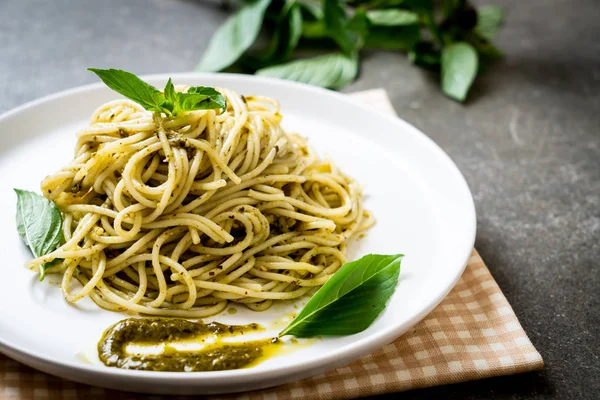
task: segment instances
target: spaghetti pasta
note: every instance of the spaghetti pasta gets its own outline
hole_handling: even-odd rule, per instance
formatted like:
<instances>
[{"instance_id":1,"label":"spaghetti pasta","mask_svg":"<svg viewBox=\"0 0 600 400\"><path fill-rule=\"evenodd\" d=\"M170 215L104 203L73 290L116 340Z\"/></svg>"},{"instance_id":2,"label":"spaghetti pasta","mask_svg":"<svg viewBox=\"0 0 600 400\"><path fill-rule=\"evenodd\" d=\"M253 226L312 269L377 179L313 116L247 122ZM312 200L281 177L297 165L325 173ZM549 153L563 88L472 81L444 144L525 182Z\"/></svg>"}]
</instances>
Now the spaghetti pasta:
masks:
<instances>
[{"instance_id":1,"label":"spaghetti pasta","mask_svg":"<svg viewBox=\"0 0 600 400\"><path fill-rule=\"evenodd\" d=\"M69 165L44 179L41 185L44 196L56 203L63 216L64 243L53 252L28 262L31 269L47 265L46 273L61 273L64 298L73 303L88 296L102 308L118 311L126 310L146 314L197 318L219 313L230 302L241 303L253 310L265 310L275 301L297 298L324 284L346 261L347 242L355 234L370 227L375 220L363 207L361 191L357 184L331 163L319 159L308 147L305 138L282 130L278 103L270 98L257 96L244 97L230 90L219 89L227 100L227 109L193 111L171 117L149 112L130 100L118 100L104 104L93 113L89 126L78 134L74 158ZM74 279L82 286L75 289Z\"/></svg>"}]
</instances>

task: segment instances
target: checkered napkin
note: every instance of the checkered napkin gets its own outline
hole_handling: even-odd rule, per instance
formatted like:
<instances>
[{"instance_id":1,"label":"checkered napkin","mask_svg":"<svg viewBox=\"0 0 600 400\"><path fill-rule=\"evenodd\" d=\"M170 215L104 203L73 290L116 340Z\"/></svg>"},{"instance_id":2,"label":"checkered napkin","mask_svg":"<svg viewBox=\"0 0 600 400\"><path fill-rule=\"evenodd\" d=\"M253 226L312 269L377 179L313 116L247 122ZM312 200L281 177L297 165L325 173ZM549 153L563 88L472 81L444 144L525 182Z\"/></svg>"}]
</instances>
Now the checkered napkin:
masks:
<instances>
[{"instance_id":1,"label":"checkered napkin","mask_svg":"<svg viewBox=\"0 0 600 400\"><path fill-rule=\"evenodd\" d=\"M419 388L536 370L543 367L542 359L527 337L512 309L477 252L474 250L464 273L450 294L421 322L401 337L377 351L346 366L309 379L264 390L221 397L230 400L264 400L345 399L377 394L395 392ZM101 400L116 399L140 399L149 397L82 385L50 376L24 366L0 354L0 399L67 399L88 398ZM385 92L382 88L351 95L357 100L389 113L395 113Z\"/></svg>"}]
</instances>

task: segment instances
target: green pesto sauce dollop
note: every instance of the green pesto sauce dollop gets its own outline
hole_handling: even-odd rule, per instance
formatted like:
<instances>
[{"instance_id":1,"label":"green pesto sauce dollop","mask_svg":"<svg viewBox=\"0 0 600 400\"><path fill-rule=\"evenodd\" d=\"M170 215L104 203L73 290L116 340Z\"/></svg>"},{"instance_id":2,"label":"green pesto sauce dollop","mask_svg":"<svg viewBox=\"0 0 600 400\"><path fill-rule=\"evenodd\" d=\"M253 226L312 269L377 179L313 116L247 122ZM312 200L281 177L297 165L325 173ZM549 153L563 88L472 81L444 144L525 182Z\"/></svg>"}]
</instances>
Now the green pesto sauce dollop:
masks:
<instances>
[{"instance_id":1,"label":"green pesto sauce dollop","mask_svg":"<svg viewBox=\"0 0 600 400\"><path fill-rule=\"evenodd\" d=\"M277 338L239 342L222 342L222 338L240 335L262 329L259 324L239 325L225 325L215 322L205 323L172 318L130 318L118 322L107 329L98 344L99 359L107 366L135 370L188 372L199 371L212 371L244 368L254 363L263 356L264 350L280 344ZM203 340L212 336L213 340L201 350L177 350L169 344L184 341ZM159 354L132 354L125 351L129 344L163 346L164 350Z\"/></svg>"}]
</instances>

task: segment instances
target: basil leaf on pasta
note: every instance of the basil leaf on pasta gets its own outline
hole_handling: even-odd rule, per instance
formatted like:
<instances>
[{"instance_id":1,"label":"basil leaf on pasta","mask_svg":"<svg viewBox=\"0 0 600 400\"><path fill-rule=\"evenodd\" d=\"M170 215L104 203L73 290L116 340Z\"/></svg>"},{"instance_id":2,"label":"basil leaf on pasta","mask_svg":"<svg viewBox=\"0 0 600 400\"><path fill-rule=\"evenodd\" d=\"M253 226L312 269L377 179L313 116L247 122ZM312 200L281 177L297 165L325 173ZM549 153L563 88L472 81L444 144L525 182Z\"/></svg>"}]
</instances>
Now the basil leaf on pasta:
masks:
<instances>
[{"instance_id":1,"label":"basil leaf on pasta","mask_svg":"<svg viewBox=\"0 0 600 400\"><path fill-rule=\"evenodd\" d=\"M354 334L362 331L369 327L385 307L386 303L396 288L400 270L400 265L403 255L385 255L371 254L363 257L358 260L344 264L322 288L317 291L298 315L279 335L292 335L299 337L328 336L338 336Z\"/></svg>"},{"instance_id":2,"label":"basil leaf on pasta","mask_svg":"<svg viewBox=\"0 0 600 400\"><path fill-rule=\"evenodd\" d=\"M62 228L62 217L60 212L53 202L38 194L30 191L14 189L18 198L16 220L18 232L36 258L47 254L55 250L63 239ZM40 280L44 280L46 264L40 267Z\"/></svg>"},{"instance_id":3,"label":"basil leaf on pasta","mask_svg":"<svg viewBox=\"0 0 600 400\"><path fill-rule=\"evenodd\" d=\"M210 87L194 86L196 87L191 87L184 93L177 93L177 97L178 101L177 106L177 111L189 111L205 109L219 109L217 108L225 109L227 105L225 97L215 89Z\"/></svg>"},{"instance_id":4,"label":"basil leaf on pasta","mask_svg":"<svg viewBox=\"0 0 600 400\"><path fill-rule=\"evenodd\" d=\"M118 93L139 104L147 110L173 116L186 111L226 108L226 101L224 96L214 88L198 86L189 88L186 93L176 92L170 77L163 92L161 92L153 86L148 84L135 75L126 71L114 69L109 69L105 70L93 68L87 69L97 74L106 85Z\"/></svg>"},{"instance_id":5,"label":"basil leaf on pasta","mask_svg":"<svg viewBox=\"0 0 600 400\"><path fill-rule=\"evenodd\" d=\"M178 101L177 94L171 79L170 77L165 87L163 92L165 99L162 104L163 107L168 109L171 112L173 112Z\"/></svg>"},{"instance_id":6,"label":"basil leaf on pasta","mask_svg":"<svg viewBox=\"0 0 600 400\"><path fill-rule=\"evenodd\" d=\"M105 69L87 68L93 72L110 88L120 94L144 107L147 111L162 112L170 116L171 112L168 108L164 107L165 97L158 89L153 86L148 84L139 78L134 74L126 71L115 69Z\"/></svg>"}]
</instances>

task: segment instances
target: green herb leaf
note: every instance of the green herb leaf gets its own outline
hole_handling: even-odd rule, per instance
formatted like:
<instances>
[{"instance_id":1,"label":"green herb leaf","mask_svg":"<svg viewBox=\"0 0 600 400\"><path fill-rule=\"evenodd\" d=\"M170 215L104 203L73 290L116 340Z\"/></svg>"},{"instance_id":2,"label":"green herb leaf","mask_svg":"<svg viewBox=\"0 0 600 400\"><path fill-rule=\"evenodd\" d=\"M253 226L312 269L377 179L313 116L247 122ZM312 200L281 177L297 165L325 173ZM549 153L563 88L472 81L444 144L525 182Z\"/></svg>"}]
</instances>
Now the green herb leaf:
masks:
<instances>
[{"instance_id":1,"label":"green herb leaf","mask_svg":"<svg viewBox=\"0 0 600 400\"><path fill-rule=\"evenodd\" d=\"M390 50L400 50L409 51L420 39L421 32L419 25L413 24L415 25L408 25L388 27L383 27L373 26L369 29L369 33L366 39L365 47L372 48Z\"/></svg>"},{"instance_id":2,"label":"green herb leaf","mask_svg":"<svg viewBox=\"0 0 600 400\"><path fill-rule=\"evenodd\" d=\"M305 19L312 20L319 20L323 19L323 13L320 6L322 3L318 0L296 0L296 4L298 4L304 12Z\"/></svg>"},{"instance_id":3,"label":"green herb leaf","mask_svg":"<svg viewBox=\"0 0 600 400\"><path fill-rule=\"evenodd\" d=\"M176 93L177 97L177 101L174 113L197 110L210 109L221 109L225 110L227 106L225 97L215 89L210 87L197 86L188 88L187 93Z\"/></svg>"},{"instance_id":4,"label":"green herb leaf","mask_svg":"<svg viewBox=\"0 0 600 400\"><path fill-rule=\"evenodd\" d=\"M291 53L297 46L302 34L302 14L300 6L298 4L294 4L290 9L288 21L288 38L287 45L285 48L285 53L287 59Z\"/></svg>"},{"instance_id":5,"label":"green herb leaf","mask_svg":"<svg viewBox=\"0 0 600 400\"><path fill-rule=\"evenodd\" d=\"M367 9L378 9L383 8L383 9L396 7L400 5L404 5L405 0L349 0L347 4L354 5L359 5Z\"/></svg>"},{"instance_id":6,"label":"green herb leaf","mask_svg":"<svg viewBox=\"0 0 600 400\"><path fill-rule=\"evenodd\" d=\"M238 60L241 55L254 43L260 31L266 10L272 0L256 0L243 6L220 27L212 37L200 63L195 70L200 71L219 71L228 67Z\"/></svg>"},{"instance_id":7,"label":"green herb leaf","mask_svg":"<svg viewBox=\"0 0 600 400\"><path fill-rule=\"evenodd\" d=\"M164 89L164 94L165 100L162 104L162 107L167 108L172 114L178 102L177 94L171 79L170 77Z\"/></svg>"},{"instance_id":8,"label":"green herb leaf","mask_svg":"<svg viewBox=\"0 0 600 400\"><path fill-rule=\"evenodd\" d=\"M302 9L299 3L294 0L286 0L280 12L275 21L271 43L267 49L256 50L242 56L239 63L241 67L250 70L257 70L272 65L284 62L289 59L292 52L297 46L302 34Z\"/></svg>"},{"instance_id":9,"label":"green herb leaf","mask_svg":"<svg viewBox=\"0 0 600 400\"><path fill-rule=\"evenodd\" d=\"M367 12L362 8L358 8L350 20L348 24L348 28L354 32L357 33L362 42L363 42L366 37L368 33L369 27L369 20L367 16ZM363 43L360 44L361 47Z\"/></svg>"},{"instance_id":10,"label":"green herb leaf","mask_svg":"<svg viewBox=\"0 0 600 400\"><path fill-rule=\"evenodd\" d=\"M367 17L372 24L378 26L396 26L417 24L419 20L418 14L410 11L399 9L382 9L378 10L373 10L367 11Z\"/></svg>"},{"instance_id":11,"label":"green herb leaf","mask_svg":"<svg viewBox=\"0 0 600 400\"><path fill-rule=\"evenodd\" d=\"M442 0L441 2L441 6L442 10L441 11L442 17L444 20L450 17L459 7L464 6L464 1L462 0Z\"/></svg>"},{"instance_id":12,"label":"green herb leaf","mask_svg":"<svg viewBox=\"0 0 600 400\"><path fill-rule=\"evenodd\" d=\"M291 6L283 10L284 13L273 34L273 40L270 48L265 55L258 57L258 69L268 65L280 63L288 60L292 52L297 46L302 34L302 14L300 5L294 2Z\"/></svg>"},{"instance_id":13,"label":"green herb leaf","mask_svg":"<svg viewBox=\"0 0 600 400\"><path fill-rule=\"evenodd\" d=\"M53 202L34 192L18 189L14 189L18 198L16 220L18 232L36 258L47 254L55 250L63 239L62 228L62 217L60 212ZM43 265L40 271L40 280L44 280L46 265Z\"/></svg>"},{"instance_id":14,"label":"green herb leaf","mask_svg":"<svg viewBox=\"0 0 600 400\"><path fill-rule=\"evenodd\" d=\"M504 14L502 7L491 5L488 5L477 8L477 24L475 29L480 35L486 39L491 40L499 30L503 22Z\"/></svg>"},{"instance_id":15,"label":"green herb leaf","mask_svg":"<svg viewBox=\"0 0 600 400\"><path fill-rule=\"evenodd\" d=\"M402 4L404 7L420 13L423 12L432 11L433 9L433 0L403 0Z\"/></svg>"},{"instance_id":16,"label":"green herb leaf","mask_svg":"<svg viewBox=\"0 0 600 400\"><path fill-rule=\"evenodd\" d=\"M92 68L87 69L97 74L107 86L124 96L136 102L142 106L147 110L172 115L187 111L210 109L226 109L226 100L224 96L213 88L207 87L192 87L188 89L187 93L182 93L176 92L171 79L169 78L163 93L154 87L148 84L133 74L122 70L110 69L105 70Z\"/></svg>"},{"instance_id":17,"label":"green herb leaf","mask_svg":"<svg viewBox=\"0 0 600 400\"><path fill-rule=\"evenodd\" d=\"M469 43L463 42L457 42L446 47L442 50L441 69L442 90L445 94L454 99L460 101L464 101L477 73L478 67L478 56L476 50Z\"/></svg>"},{"instance_id":18,"label":"green herb leaf","mask_svg":"<svg viewBox=\"0 0 600 400\"><path fill-rule=\"evenodd\" d=\"M327 29L323 21L303 21L302 28L302 36L308 39L321 39L327 37Z\"/></svg>"},{"instance_id":19,"label":"green herb leaf","mask_svg":"<svg viewBox=\"0 0 600 400\"><path fill-rule=\"evenodd\" d=\"M176 92L171 78L170 77L165 86L163 93L167 101L169 101L173 103L173 104L177 102L177 95L176 97L177 92Z\"/></svg>"},{"instance_id":20,"label":"green herb leaf","mask_svg":"<svg viewBox=\"0 0 600 400\"><path fill-rule=\"evenodd\" d=\"M334 53L313 58L294 61L258 70L255 74L259 75L273 77L301 82L328 88L339 88L353 81L357 74L358 70L358 61L356 55L348 56L338 53Z\"/></svg>"},{"instance_id":21,"label":"green herb leaf","mask_svg":"<svg viewBox=\"0 0 600 400\"><path fill-rule=\"evenodd\" d=\"M346 55L350 55L355 51L357 42L357 35L348 28L348 24L349 20L341 0L323 0L323 9L325 25L329 35L338 45Z\"/></svg>"},{"instance_id":22,"label":"green herb leaf","mask_svg":"<svg viewBox=\"0 0 600 400\"><path fill-rule=\"evenodd\" d=\"M286 45L284 49L285 58L288 58L291 53L297 46L302 34L302 14L300 6L298 4L294 4L290 9L288 14L287 35L287 39Z\"/></svg>"},{"instance_id":23,"label":"green herb leaf","mask_svg":"<svg viewBox=\"0 0 600 400\"><path fill-rule=\"evenodd\" d=\"M322 288L313 296L294 320L281 332L279 336L292 335L299 337L326 336L337 336L354 334L362 331L369 327L381 312L396 288L400 270L400 265L403 255L382 255L370 254L358 260L344 264Z\"/></svg>"},{"instance_id":24,"label":"green herb leaf","mask_svg":"<svg viewBox=\"0 0 600 400\"><path fill-rule=\"evenodd\" d=\"M421 66L428 68L438 68L441 62L441 53L432 42L426 41L418 42L409 53L408 56L410 61L415 64Z\"/></svg>"},{"instance_id":25,"label":"green herb leaf","mask_svg":"<svg viewBox=\"0 0 600 400\"><path fill-rule=\"evenodd\" d=\"M164 95L157 89L153 86L148 84L132 73L117 69L104 69L88 68L88 70L94 72L108 87L129 99L139 104L147 110L157 112L162 112L171 116L171 110L162 106L165 100Z\"/></svg>"},{"instance_id":26,"label":"green herb leaf","mask_svg":"<svg viewBox=\"0 0 600 400\"><path fill-rule=\"evenodd\" d=\"M465 40L473 46L477 51L482 61L489 60L495 60L501 58L504 54L497 48L487 39L483 38L477 31L473 31L466 34Z\"/></svg>"}]
</instances>

